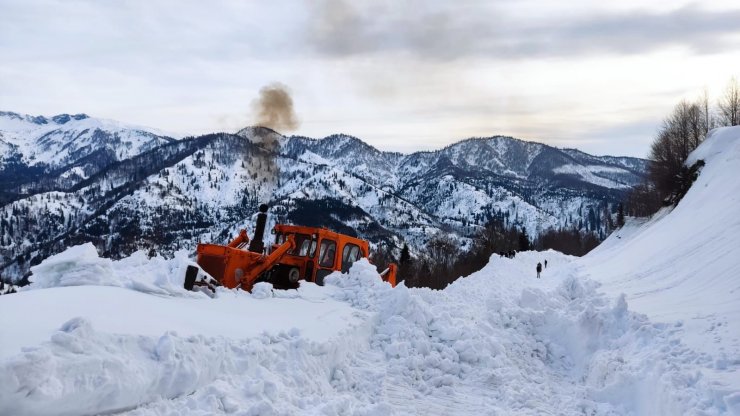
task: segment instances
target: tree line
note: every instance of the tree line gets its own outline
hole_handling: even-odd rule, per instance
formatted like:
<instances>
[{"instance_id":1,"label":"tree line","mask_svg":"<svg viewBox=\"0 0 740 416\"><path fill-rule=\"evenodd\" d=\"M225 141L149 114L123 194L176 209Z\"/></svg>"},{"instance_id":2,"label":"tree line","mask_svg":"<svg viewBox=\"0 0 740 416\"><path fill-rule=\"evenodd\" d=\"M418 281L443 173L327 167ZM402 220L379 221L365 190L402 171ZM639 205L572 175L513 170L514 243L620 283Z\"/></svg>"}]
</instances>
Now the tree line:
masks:
<instances>
[{"instance_id":1,"label":"tree line","mask_svg":"<svg viewBox=\"0 0 740 416\"><path fill-rule=\"evenodd\" d=\"M508 225L499 218L493 218L484 227L472 237L472 246L467 251L461 245L460 241L449 234L441 232L430 239L421 253L416 257L411 257L408 245L404 245L398 257L393 256L392 250L380 248L373 253L372 260L379 270L385 269L390 261L399 264L398 277L409 287L425 287L433 289L442 289L460 277L467 276L483 268L489 261L492 255L510 257L521 251L554 249L570 255L583 255L599 244L599 240L594 233L581 231L575 228L564 230L549 230L532 241L528 235L526 229Z\"/></svg>"},{"instance_id":2,"label":"tree line","mask_svg":"<svg viewBox=\"0 0 740 416\"><path fill-rule=\"evenodd\" d=\"M698 161L689 167L684 164L689 154L700 145L711 129L718 127L740 125L740 84L736 78L732 78L721 97L716 101L716 106L712 106L706 91L694 101L683 100L674 107L672 112L663 122L650 148L648 168L648 173L644 181L633 190L626 198L627 214L634 216L648 216L656 212L662 206L676 205L686 193L697 176L704 162Z\"/></svg>"}]
</instances>

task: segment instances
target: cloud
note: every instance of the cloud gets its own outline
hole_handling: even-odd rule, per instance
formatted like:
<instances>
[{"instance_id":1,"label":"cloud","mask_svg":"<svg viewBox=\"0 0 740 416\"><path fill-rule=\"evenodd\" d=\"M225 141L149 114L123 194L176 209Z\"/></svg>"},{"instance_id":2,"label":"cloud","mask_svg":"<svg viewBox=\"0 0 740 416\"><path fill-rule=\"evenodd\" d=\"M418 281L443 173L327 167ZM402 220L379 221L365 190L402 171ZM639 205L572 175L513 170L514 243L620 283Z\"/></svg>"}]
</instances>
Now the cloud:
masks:
<instances>
[{"instance_id":1,"label":"cloud","mask_svg":"<svg viewBox=\"0 0 740 416\"><path fill-rule=\"evenodd\" d=\"M738 46L738 42L727 39L732 35L740 35L740 10L707 11L692 5L675 10L662 13L647 13L639 11L624 12L612 15L598 15L571 20L562 25L552 23L534 30L534 47L550 44L561 55L600 52L608 52L626 54L637 54L673 46L683 46L698 54L706 53Z\"/></svg>"},{"instance_id":2,"label":"cloud","mask_svg":"<svg viewBox=\"0 0 740 416\"><path fill-rule=\"evenodd\" d=\"M322 0L309 7L310 17L308 21L306 38L312 51L320 55L343 56L383 52L400 52L423 57L450 58L468 53L473 49L478 49L478 42L486 42L493 33L488 26L495 24L495 16L484 10L477 10L486 14L485 21L475 17L458 7L453 7L433 1L367 2L355 2L348 0Z\"/></svg>"},{"instance_id":3,"label":"cloud","mask_svg":"<svg viewBox=\"0 0 740 416\"><path fill-rule=\"evenodd\" d=\"M344 0L325 0L311 7L306 39L313 53L327 56L349 56L382 53L399 53L430 60L447 60L474 56L492 59L511 59L553 57L568 57L592 54L638 54L672 46L682 46L698 54L739 47L740 41L729 39L734 35L740 35L740 10L707 10L691 5L673 10L658 12L637 10L606 13L592 10L587 14L572 16L554 16L548 19L524 19L508 16L502 5L507 2L442 3L431 1L411 0L388 3L369 3Z\"/></svg>"},{"instance_id":4,"label":"cloud","mask_svg":"<svg viewBox=\"0 0 740 416\"><path fill-rule=\"evenodd\" d=\"M650 118L630 121L602 126L595 126L578 131L568 133L566 132L555 135L549 143L556 146L575 148L596 155L628 156L646 158L649 147L660 125L660 120Z\"/></svg>"},{"instance_id":5,"label":"cloud","mask_svg":"<svg viewBox=\"0 0 740 416\"><path fill-rule=\"evenodd\" d=\"M301 111L301 134L318 137L341 131L361 136L384 148L407 151L439 147L461 138L476 135L511 134L532 139L593 140L592 147L630 145L619 137L650 137L653 129L595 131L600 126L616 126L645 118L660 120L678 99L708 84L719 92L735 69L740 46L740 6L732 0L715 0L696 6L682 6L688 0L648 2L629 0L594 2L587 0L467 0L456 2L440 0L274 0L269 3L217 0L206 3L188 0L104 2L89 0L0 0L0 57L0 102L9 110L43 115L77 112L191 134L238 129L255 122L255 113L244 107L260 88L276 79L291 86L291 100ZM635 105L649 110L631 111ZM644 153L645 143L634 151Z\"/></svg>"}]
</instances>

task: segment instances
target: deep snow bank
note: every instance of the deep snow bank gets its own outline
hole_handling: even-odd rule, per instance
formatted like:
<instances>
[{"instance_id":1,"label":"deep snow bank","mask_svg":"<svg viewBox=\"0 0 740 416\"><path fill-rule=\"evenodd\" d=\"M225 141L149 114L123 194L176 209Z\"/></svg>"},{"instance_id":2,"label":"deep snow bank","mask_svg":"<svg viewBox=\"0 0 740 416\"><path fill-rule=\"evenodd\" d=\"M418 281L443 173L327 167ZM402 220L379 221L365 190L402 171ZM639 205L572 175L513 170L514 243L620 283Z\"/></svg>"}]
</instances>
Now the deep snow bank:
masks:
<instances>
[{"instance_id":1,"label":"deep snow bank","mask_svg":"<svg viewBox=\"0 0 740 416\"><path fill-rule=\"evenodd\" d=\"M740 390L740 127L716 128L690 156L686 164L691 164L700 159L706 163L697 180L675 209L662 211L649 221L628 223L580 261L585 275L603 283L603 290L614 295L625 293L631 306L658 321L669 322L681 321L684 326L684 339L693 348L711 355L714 361L711 376L726 383L729 390Z\"/></svg>"},{"instance_id":2,"label":"deep snow bank","mask_svg":"<svg viewBox=\"0 0 740 416\"><path fill-rule=\"evenodd\" d=\"M652 323L643 315L632 313L623 297L611 298L599 293L595 281L573 277L579 273L574 258L554 252L526 252L513 259L494 257L484 269L440 291L389 286L381 281L374 267L364 260L356 263L348 274L332 274L323 288L308 283L296 291L278 292L263 284L255 294L223 290L214 298L185 298L133 291L128 287L76 286L27 291L0 299L0 335L5 339L35 331L45 336L27 343L31 347L0 360L0 414L90 414L130 409L131 415L195 414L438 415L504 414L533 415L552 413L610 415L722 415L740 411L740 396L727 393L701 375L712 358L685 348L680 339L681 326ZM549 267L536 280L535 264L546 259ZM242 332L250 325L265 329L261 334ZM7 319L7 315L34 317L25 322ZM333 335L317 339L313 331L330 331ZM69 263L68 275L82 274ZM44 322L58 322L54 328L43 327ZM139 270L147 276L144 259ZM90 263L79 268L95 269Z\"/></svg>"},{"instance_id":3,"label":"deep snow bank","mask_svg":"<svg viewBox=\"0 0 740 416\"><path fill-rule=\"evenodd\" d=\"M316 369L328 370L333 362L363 343L368 323L362 312L330 297L332 292L307 283L297 290L273 292L269 284L258 284L252 294L241 291L220 290L214 298L181 289L186 259L149 259L141 252L120 261L99 258L91 244L71 248L46 260L34 269L33 283L19 293L0 299L0 414L27 415L91 414L132 408L144 403L190 393L228 375L238 374L264 361L281 362L273 357L290 354ZM302 383L310 382L311 370L295 374L286 371L285 377L302 378ZM273 391L278 387L273 383L263 388Z\"/></svg>"},{"instance_id":4,"label":"deep snow bank","mask_svg":"<svg viewBox=\"0 0 740 416\"><path fill-rule=\"evenodd\" d=\"M165 259L161 257L148 258L144 251L139 251L126 258L116 261L100 257L92 242L68 248L68 249L44 260L41 264L31 267L32 276L30 278L31 283L25 290L70 286L82 286L86 285L123 287L146 293L192 297L203 297L203 294L188 291L183 288L185 269L191 262L184 250L176 252L173 259Z\"/></svg>"},{"instance_id":5,"label":"deep snow bank","mask_svg":"<svg viewBox=\"0 0 740 416\"><path fill-rule=\"evenodd\" d=\"M574 278L573 258L554 252L541 253L521 253L513 260L494 257L487 267L441 291L400 287L393 289L380 282L372 266L363 261L356 264L347 276L335 274L326 281L339 290L334 296L374 316L366 345L334 363L329 372L317 370L316 384L328 387L319 399L299 385L279 384L282 397L267 397L258 402L230 377L226 383L214 383L186 398L156 402L131 412L137 415L192 412L194 407L204 413L226 413L217 404L226 396L231 406L248 414L394 415L561 414L625 415L712 415L727 414L738 399L716 394L695 369L702 357L682 346L675 327L653 324L644 316L630 313L624 298L610 299L596 292L597 283ZM547 258L549 265L541 280L535 279L534 264ZM304 366L290 366L305 372Z\"/></svg>"}]
</instances>

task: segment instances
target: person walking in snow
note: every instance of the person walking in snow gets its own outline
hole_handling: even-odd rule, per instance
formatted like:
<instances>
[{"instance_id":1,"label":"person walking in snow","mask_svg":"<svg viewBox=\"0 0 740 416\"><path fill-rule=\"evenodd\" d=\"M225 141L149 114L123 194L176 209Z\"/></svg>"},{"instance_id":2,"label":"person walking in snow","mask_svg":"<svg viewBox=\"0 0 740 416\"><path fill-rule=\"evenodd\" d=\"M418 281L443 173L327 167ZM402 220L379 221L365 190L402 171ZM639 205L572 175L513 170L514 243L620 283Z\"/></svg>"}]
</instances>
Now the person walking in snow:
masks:
<instances>
[{"instance_id":1,"label":"person walking in snow","mask_svg":"<svg viewBox=\"0 0 740 416\"><path fill-rule=\"evenodd\" d=\"M547 266L547 260L545 260L544 263L544 267L546 270Z\"/></svg>"},{"instance_id":2,"label":"person walking in snow","mask_svg":"<svg viewBox=\"0 0 740 416\"><path fill-rule=\"evenodd\" d=\"M540 274L542 270L542 264L538 262L537 265L536 269L537 273L537 277L538 279L540 278Z\"/></svg>"}]
</instances>

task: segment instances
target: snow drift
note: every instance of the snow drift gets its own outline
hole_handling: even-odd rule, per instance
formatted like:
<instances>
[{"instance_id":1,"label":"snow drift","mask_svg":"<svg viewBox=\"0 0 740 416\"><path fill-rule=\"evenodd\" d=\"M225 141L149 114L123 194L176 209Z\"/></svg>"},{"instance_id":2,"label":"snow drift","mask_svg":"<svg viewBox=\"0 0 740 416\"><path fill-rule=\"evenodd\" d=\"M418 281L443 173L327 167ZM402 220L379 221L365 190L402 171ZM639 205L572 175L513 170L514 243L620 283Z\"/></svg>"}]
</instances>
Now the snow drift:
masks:
<instances>
[{"instance_id":1,"label":"snow drift","mask_svg":"<svg viewBox=\"0 0 740 416\"><path fill-rule=\"evenodd\" d=\"M147 285L109 285L108 277L101 277L102 286L91 286L93 273L82 273L110 263L104 259L94 260L84 249L72 248L64 255L39 266L46 290L29 290L0 299L0 323L3 339L17 340L0 355L0 414L90 414L128 410L135 415L178 414L320 414L324 415L453 414L541 414L555 409L564 414L722 414L737 410L738 400L701 377L700 364L707 358L682 345L679 326L651 323L646 316L630 312L623 296L613 299L598 293L596 282L574 278L578 271L574 258L553 252L519 254L516 259L494 257L486 268L439 291L389 286L381 281L374 267L365 261L356 262L348 274L328 276L326 288L307 283L293 291L274 291L262 284L256 295L223 289L215 299L153 294ZM137 267L143 280L146 269L161 270L161 259L130 261L112 262L119 275L132 276L130 267ZM86 286L49 287L70 282L57 275L61 267ZM549 266L537 280L533 265L546 258ZM30 317L21 324L8 316ZM75 252L80 265L70 262Z\"/></svg>"},{"instance_id":2,"label":"snow drift","mask_svg":"<svg viewBox=\"0 0 740 416\"><path fill-rule=\"evenodd\" d=\"M129 257L116 261L99 257L96 249L92 243L88 243L72 247L59 254L49 257L40 264L31 268L32 275L30 279L31 283L26 290L56 287L71 286L98 285L123 287L146 293L191 297L201 297L205 295L187 291L183 287L185 268L193 262L188 259L187 252L183 250L176 252L173 259L165 259L159 256L149 259L144 251L138 251Z\"/></svg>"},{"instance_id":3,"label":"snow drift","mask_svg":"<svg viewBox=\"0 0 740 416\"><path fill-rule=\"evenodd\" d=\"M587 276L603 283L602 289L613 294L625 293L631 306L657 321L681 323L684 327L684 340L693 348L708 354L713 360L706 375L724 383L729 391L740 391L740 262L740 139L740 127L728 127L713 130L706 139L688 158L687 165L703 159L705 165L693 186L674 209L662 211L648 222L633 221L610 237L580 262Z\"/></svg>"}]
</instances>

